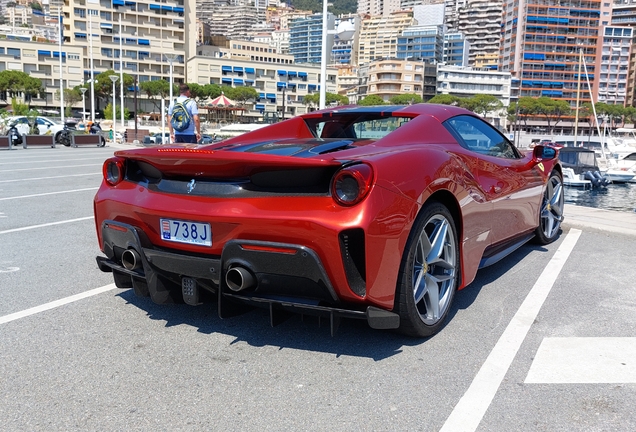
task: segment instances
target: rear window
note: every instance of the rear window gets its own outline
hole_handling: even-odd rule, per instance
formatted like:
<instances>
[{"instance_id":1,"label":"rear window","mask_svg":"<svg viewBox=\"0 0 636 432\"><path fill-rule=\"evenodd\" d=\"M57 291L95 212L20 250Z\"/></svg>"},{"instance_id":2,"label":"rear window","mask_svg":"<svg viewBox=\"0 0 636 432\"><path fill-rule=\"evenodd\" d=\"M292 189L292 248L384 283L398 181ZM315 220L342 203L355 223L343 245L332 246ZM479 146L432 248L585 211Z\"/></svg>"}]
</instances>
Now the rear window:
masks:
<instances>
[{"instance_id":1,"label":"rear window","mask_svg":"<svg viewBox=\"0 0 636 432\"><path fill-rule=\"evenodd\" d=\"M323 138L371 139L378 139L382 138L411 120L411 117L387 117L371 115L357 116L345 115L347 116L335 116L324 119L307 119L307 124L317 138Z\"/></svg>"}]
</instances>

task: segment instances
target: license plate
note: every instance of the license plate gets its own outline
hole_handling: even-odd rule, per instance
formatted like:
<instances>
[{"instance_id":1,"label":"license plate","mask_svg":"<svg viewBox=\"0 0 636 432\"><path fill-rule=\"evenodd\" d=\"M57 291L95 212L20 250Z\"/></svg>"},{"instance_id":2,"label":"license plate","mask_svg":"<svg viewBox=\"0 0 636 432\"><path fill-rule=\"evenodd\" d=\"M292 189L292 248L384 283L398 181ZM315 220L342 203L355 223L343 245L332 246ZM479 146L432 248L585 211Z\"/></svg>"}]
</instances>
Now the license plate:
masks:
<instances>
[{"instance_id":1,"label":"license plate","mask_svg":"<svg viewBox=\"0 0 636 432\"><path fill-rule=\"evenodd\" d=\"M160 219L161 227L161 235L163 240L197 245L206 246L212 246L212 234L209 224L168 219Z\"/></svg>"}]
</instances>

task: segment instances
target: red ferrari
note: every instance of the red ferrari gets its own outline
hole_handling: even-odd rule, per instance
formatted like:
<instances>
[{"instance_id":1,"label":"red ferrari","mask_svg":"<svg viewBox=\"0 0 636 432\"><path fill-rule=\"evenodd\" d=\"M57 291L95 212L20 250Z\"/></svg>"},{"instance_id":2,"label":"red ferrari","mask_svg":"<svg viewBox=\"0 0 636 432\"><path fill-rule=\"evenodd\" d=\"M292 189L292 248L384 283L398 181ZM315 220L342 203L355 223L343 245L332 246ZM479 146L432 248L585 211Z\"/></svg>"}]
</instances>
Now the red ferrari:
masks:
<instances>
[{"instance_id":1,"label":"red ferrari","mask_svg":"<svg viewBox=\"0 0 636 432\"><path fill-rule=\"evenodd\" d=\"M115 284L160 303L183 302L195 305L214 295L221 318L233 314L238 303L269 308L272 326L292 312L328 317L334 332L341 318L364 318L372 328L393 329L421 338L435 334L443 325L457 290L471 284L478 269L493 264L533 238L545 245L559 236L564 201L562 173L555 148L539 145L525 155L492 126L469 111L457 107L421 104L406 106L342 107L309 113L233 138L207 145L176 145L118 151L103 164L104 180L93 201L99 245L105 256L96 257L100 270L113 273Z\"/></svg>"}]
</instances>

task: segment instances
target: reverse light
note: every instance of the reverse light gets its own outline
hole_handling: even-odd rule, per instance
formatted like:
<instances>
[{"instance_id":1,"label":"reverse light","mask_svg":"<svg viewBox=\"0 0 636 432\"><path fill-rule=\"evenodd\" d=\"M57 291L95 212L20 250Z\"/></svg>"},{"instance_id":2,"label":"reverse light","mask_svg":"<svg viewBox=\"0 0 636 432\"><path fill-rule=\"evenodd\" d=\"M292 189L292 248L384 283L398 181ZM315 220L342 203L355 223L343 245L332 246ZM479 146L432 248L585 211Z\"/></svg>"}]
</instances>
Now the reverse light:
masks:
<instances>
[{"instance_id":1,"label":"reverse light","mask_svg":"<svg viewBox=\"0 0 636 432\"><path fill-rule=\"evenodd\" d=\"M358 164L343 168L335 174L332 181L331 190L333 199L339 204L345 206L352 206L363 200L371 189L373 177L373 171L370 165L364 164Z\"/></svg>"},{"instance_id":2,"label":"reverse light","mask_svg":"<svg viewBox=\"0 0 636 432\"><path fill-rule=\"evenodd\" d=\"M121 182L124 177L124 160L121 158L115 157L109 159L104 162L103 169L103 176L105 180L109 185L114 186Z\"/></svg>"}]
</instances>

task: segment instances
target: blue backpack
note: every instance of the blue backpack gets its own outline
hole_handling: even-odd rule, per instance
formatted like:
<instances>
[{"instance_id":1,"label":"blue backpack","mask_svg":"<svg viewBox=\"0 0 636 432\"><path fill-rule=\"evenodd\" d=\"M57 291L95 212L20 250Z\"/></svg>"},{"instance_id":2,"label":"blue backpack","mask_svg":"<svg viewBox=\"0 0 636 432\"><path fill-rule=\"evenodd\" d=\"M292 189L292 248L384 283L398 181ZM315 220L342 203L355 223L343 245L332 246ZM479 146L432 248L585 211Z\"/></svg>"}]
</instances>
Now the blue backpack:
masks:
<instances>
[{"instance_id":1,"label":"blue backpack","mask_svg":"<svg viewBox=\"0 0 636 432\"><path fill-rule=\"evenodd\" d=\"M181 102L175 102L173 107L171 119L171 124L174 130L181 132L187 130L190 125L191 120L191 116L186 106L191 99L187 99Z\"/></svg>"}]
</instances>

